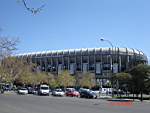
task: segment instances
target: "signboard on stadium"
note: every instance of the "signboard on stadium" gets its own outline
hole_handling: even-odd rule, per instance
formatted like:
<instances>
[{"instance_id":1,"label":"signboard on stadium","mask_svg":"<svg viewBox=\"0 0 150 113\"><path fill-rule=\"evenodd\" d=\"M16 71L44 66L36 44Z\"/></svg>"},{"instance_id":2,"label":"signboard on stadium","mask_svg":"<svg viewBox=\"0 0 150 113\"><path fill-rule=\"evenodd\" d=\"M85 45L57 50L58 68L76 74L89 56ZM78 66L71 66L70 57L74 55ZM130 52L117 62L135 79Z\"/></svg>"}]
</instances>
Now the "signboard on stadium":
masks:
<instances>
[{"instance_id":1,"label":"signboard on stadium","mask_svg":"<svg viewBox=\"0 0 150 113\"><path fill-rule=\"evenodd\" d=\"M70 66L70 74L75 74L75 63L71 63Z\"/></svg>"},{"instance_id":2,"label":"signboard on stadium","mask_svg":"<svg viewBox=\"0 0 150 113\"><path fill-rule=\"evenodd\" d=\"M96 63L96 74L102 74L102 64L100 63Z\"/></svg>"},{"instance_id":3,"label":"signboard on stadium","mask_svg":"<svg viewBox=\"0 0 150 113\"><path fill-rule=\"evenodd\" d=\"M113 65L113 73L118 73L118 65L119 64L115 63Z\"/></svg>"}]
</instances>

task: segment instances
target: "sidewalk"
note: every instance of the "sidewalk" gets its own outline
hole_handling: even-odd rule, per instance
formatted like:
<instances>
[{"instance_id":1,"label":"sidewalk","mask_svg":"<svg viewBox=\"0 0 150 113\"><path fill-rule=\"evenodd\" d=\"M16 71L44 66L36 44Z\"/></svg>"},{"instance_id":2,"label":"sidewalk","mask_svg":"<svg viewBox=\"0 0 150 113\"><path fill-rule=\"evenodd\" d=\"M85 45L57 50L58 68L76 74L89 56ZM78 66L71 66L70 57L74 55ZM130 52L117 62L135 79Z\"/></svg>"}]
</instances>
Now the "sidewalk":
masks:
<instances>
[{"instance_id":1,"label":"sidewalk","mask_svg":"<svg viewBox=\"0 0 150 113\"><path fill-rule=\"evenodd\" d=\"M14 94L12 95L17 94L13 91L6 91L2 94L7 95L11 95Z\"/></svg>"},{"instance_id":2,"label":"sidewalk","mask_svg":"<svg viewBox=\"0 0 150 113\"><path fill-rule=\"evenodd\" d=\"M98 95L100 94L97 94L98 99L111 99L112 97L113 96L102 94Z\"/></svg>"}]
</instances>

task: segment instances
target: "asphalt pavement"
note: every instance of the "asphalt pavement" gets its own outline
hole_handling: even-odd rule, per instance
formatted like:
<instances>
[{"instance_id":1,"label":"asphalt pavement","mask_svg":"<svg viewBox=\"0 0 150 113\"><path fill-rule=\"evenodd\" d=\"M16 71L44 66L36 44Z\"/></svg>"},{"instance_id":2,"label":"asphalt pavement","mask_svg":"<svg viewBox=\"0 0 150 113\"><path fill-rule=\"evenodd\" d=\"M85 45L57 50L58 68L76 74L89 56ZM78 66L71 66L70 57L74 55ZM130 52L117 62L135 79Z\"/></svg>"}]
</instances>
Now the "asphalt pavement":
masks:
<instances>
[{"instance_id":1,"label":"asphalt pavement","mask_svg":"<svg viewBox=\"0 0 150 113\"><path fill-rule=\"evenodd\" d=\"M142 102L135 102L130 106L119 106L119 104L110 104L110 102L106 100L102 99L84 99L72 97L62 97L44 96L27 95L7 94L0 94L0 113L144 113L149 113L150 109L150 103L146 102L140 103Z\"/></svg>"}]
</instances>

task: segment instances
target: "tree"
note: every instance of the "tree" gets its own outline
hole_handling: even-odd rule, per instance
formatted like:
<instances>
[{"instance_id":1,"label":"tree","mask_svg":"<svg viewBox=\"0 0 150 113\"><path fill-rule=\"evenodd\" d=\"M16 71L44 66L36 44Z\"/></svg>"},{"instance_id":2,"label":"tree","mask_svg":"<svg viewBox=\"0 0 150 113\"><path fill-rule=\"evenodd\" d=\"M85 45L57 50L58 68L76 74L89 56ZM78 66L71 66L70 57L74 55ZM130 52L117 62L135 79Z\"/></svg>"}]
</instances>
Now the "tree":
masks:
<instances>
[{"instance_id":1,"label":"tree","mask_svg":"<svg viewBox=\"0 0 150 113\"><path fill-rule=\"evenodd\" d=\"M35 15L36 14L40 12L45 6L45 4L43 4L39 7L37 8L29 7L29 5L28 5L26 0L18 0L19 3L21 1L26 9L28 11Z\"/></svg>"},{"instance_id":2,"label":"tree","mask_svg":"<svg viewBox=\"0 0 150 113\"><path fill-rule=\"evenodd\" d=\"M9 58L11 57L3 59L0 66L1 70L0 74L1 72L1 77L4 79L1 81L9 81L7 79L11 80L9 79L13 80L12 81L16 79L21 72L22 71L18 68L22 67L20 63L14 58Z\"/></svg>"},{"instance_id":3,"label":"tree","mask_svg":"<svg viewBox=\"0 0 150 113\"><path fill-rule=\"evenodd\" d=\"M10 76L1 65L0 67L0 83L3 82L7 83L11 83L13 81L13 77Z\"/></svg>"},{"instance_id":4,"label":"tree","mask_svg":"<svg viewBox=\"0 0 150 113\"><path fill-rule=\"evenodd\" d=\"M48 82L51 88L55 88L60 86L59 85L57 81L57 78L55 77L56 76L51 73L48 73Z\"/></svg>"},{"instance_id":5,"label":"tree","mask_svg":"<svg viewBox=\"0 0 150 113\"><path fill-rule=\"evenodd\" d=\"M122 73L117 73L112 77L113 81L116 81L116 86L117 90L120 89L124 90L125 92L126 90L126 94L127 93L130 83L130 79L131 81L132 77L129 73L121 72ZM121 96L121 95L120 94L120 96Z\"/></svg>"},{"instance_id":6,"label":"tree","mask_svg":"<svg viewBox=\"0 0 150 113\"><path fill-rule=\"evenodd\" d=\"M14 83L18 84L17 83L27 84L31 84L36 82L32 80L35 80L35 76L33 76L34 74L33 72L35 65L31 63L27 63L26 61L19 59L18 59L14 57L8 57L4 59L3 59L0 66L0 78L2 82L8 82L8 81L12 83L16 82Z\"/></svg>"},{"instance_id":7,"label":"tree","mask_svg":"<svg viewBox=\"0 0 150 113\"><path fill-rule=\"evenodd\" d=\"M65 88L69 86L75 86L75 77L70 75L68 71L64 70L66 71L64 71L60 74L59 74L57 78L57 83L58 81L59 86L63 86Z\"/></svg>"},{"instance_id":8,"label":"tree","mask_svg":"<svg viewBox=\"0 0 150 113\"><path fill-rule=\"evenodd\" d=\"M147 87L145 86L150 80L150 66L146 64L140 64L138 65L131 70L130 69L130 73L132 76L132 85L134 89L134 92L137 94L139 94L140 92L141 96L141 101L143 101L143 90Z\"/></svg>"},{"instance_id":9,"label":"tree","mask_svg":"<svg viewBox=\"0 0 150 113\"><path fill-rule=\"evenodd\" d=\"M33 76L31 72L25 72L23 73L17 78L18 82L24 85L33 85L35 80L34 75Z\"/></svg>"},{"instance_id":10,"label":"tree","mask_svg":"<svg viewBox=\"0 0 150 113\"><path fill-rule=\"evenodd\" d=\"M96 85L95 82L95 75L91 73L83 73L81 79L79 81L81 87L86 87L91 88Z\"/></svg>"},{"instance_id":11,"label":"tree","mask_svg":"<svg viewBox=\"0 0 150 113\"><path fill-rule=\"evenodd\" d=\"M49 84L49 77L47 73L43 72L36 72L38 73L34 73L36 77L35 81L36 79L36 85L41 84Z\"/></svg>"},{"instance_id":12,"label":"tree","mask_svg":"<svg viewBox=\"0 0 150 113\"><path fill-rule=\"evenodd\" d=\"M19 39L18 38L14 38L2 37L0 35L0 60L2 60L2 59L11 55L13 51L14 51L18 48L16 48L19 41Z\"/></svg>"}]
</instances>

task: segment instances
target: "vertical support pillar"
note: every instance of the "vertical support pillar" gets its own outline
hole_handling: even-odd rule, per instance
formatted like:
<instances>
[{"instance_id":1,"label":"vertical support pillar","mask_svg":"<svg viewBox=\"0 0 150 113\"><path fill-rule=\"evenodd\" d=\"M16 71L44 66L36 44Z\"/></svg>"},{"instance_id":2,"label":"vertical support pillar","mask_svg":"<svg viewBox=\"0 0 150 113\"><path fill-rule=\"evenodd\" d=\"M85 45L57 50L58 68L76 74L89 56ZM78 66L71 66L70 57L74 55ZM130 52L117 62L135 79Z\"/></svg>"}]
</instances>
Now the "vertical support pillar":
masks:
<instances>
[{"instance_id":1,"label":"vertical support pillar","mask_svg":"<svg viewBox=\"0 0 150 113\"><path fill-rule=\"evenodd\" d=\"M110 60L111 69L111 73L113 73L113 48L109 48L110 52L109 54Z\"/></svg>"},{"instance_id":2,"label":"vertical support pillar","mask_svg":"<svg viewBox=\"0 0 150 113\"><path fill-rule=\"evenodd\" d=\"M89 53L87 57L88 57L88 66L87 70L89 73L89 69L90 65L89 67L90 63L90 58Z\"/></svg>"},{"instance_id":3,"label":"vertical support pillar","mask_svg":"<svg viewBox=\"0 0 150 113\"><path fill-rule=\"evenodd\" d=\"M68 59L68 72L70 69L70 54L69 52Z\"/></svg>"},{"instance_id":4,"label":"vertical support pillar","mask_svg":"<svg viewBox=\"0 0 150 113\"><path fill-rule=\"evenodd\" d=\"M47 72L47 57L43 58L45 59L45 72Z\"/></svg>"},{"instance_id":5,"label":"vertical support pillar","mask_svg":"<svg viewBox=\"0 0 150 113\"><path fill-rule=\"evenodd\" d=\"M81 72L83 72L83 61L82 50L81 51Z\"/></svg>"},{"instance_id":6,"label":"vertical support pillar","mask_svg":"<svg viewBox=\"0 0 150 113\"><path fill-rule=\"evenodd\" d=\"M64 59L63 54L61 58L62 58L62 70L64 70Z\"/></svg>"},{"instance_id":7,"label":"vertical support pillar","mask_svg":"<svg viewBox=\"0 0 150 113\"><path fill-rule=\"evenodd\" d=\"M121 66L122 68L121 63L122 63L121 60L121 56L119 54L119 72L121 72Z\"/></svg>"},{"instance_id":8,"label":"vertical support pillar","mask_svg":"<svg viewBox=\"0 0 150 113\"><path fill-rule=\"evenodd\" d=\"M59 56L57 54L56 63L56 71L58 75L58 71L59 61Z\"/></svg>"},{"instance_id":9,"label":"vertical support pillar","mask_svg":"<svg viewBox=\"0 0 150 113\"><path fill-rule=\"evenodd\" d=\"M128 65L129 67L129 60L128 49L126 47L126 70L130 69L129 68Z\"/></svg>"},{"instance_id":10,"label":"vertical support pillar","mask_svg":"<svg viewBox=\"0 0 150 113\"><path fill-rule=\"evenodd\" d=\"M52 71L53 67L53 56L51 52L50 63L50 67L51 65L50 70L51 73L53 70Z\"/></svg>"},{"instance_id":11,"label":"vertical support pillar","mask_svg":"<svg viewBox=\"0 0 150 113\"><path fill-rule=\"evenodd\" d=\"M42 64L42 57L41 56L39 57L40 63L40 69L42 72L42 67L43 69Z\"/></svg>"},{"instance_id":12,"label":"vertical support pillar","mask_svg":"<svg viewBox=\"0 0 150 113\"><path fill-rule=\"evenodd\" d=\"M94 70L95 74L95 79L96 77L96 53L94 48L94 68L95 72Z\"/></svg>"},{"instance_id":13,"label":"vertical support pillar","mask_svg":"<svg viewBox=\"0 0 150 113\"><path fill-rule=\"evenodd\" d=\"M103 53L102 55L103 51L102 53L102 47L101 49L100 55L101 61L100 59L101 63L101 75L103 75Z\"/></svg>"},{"instance_id":14,"label":"vertical support pillar","mask_svg":"<svg viewBox=\"0 0 150 113\"><path fill-rule=\"evenodd\" d=\"M77 66L77 60L76 51L74 51L74 58L75 62L74 60L75 66L75 72L76 74Z\"/></svg>"}]
</instances>

